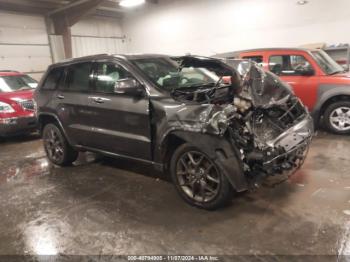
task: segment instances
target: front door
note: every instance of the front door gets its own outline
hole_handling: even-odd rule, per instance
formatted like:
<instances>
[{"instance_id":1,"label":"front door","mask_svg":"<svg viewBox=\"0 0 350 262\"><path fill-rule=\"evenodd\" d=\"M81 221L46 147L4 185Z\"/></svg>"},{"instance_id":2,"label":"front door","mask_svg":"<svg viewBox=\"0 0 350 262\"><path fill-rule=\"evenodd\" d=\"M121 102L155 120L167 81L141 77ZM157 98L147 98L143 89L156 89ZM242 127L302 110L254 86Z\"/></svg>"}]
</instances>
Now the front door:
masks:
<instances>
[{"instance_id":1,"label":"front door","mask_svg":"<svg viewBox=\"0 0 350 262\"><path fill-rule=\"evenodd\" d=\"M149 100L147 95L139 96L135 95L119 94L114 92L115 82L119 80L134 77L123 66L113 61L97 61L94 66L94 86L93 91L89 96L89 105L90 109L93 113L90 119L91 126L93 131L89 146L101 150L125 156L144 159L151 160L151 136L149 112Z\"/></svg>"},{"instance_id":2,"label":"front door","mask_svg":"<svg viewBox=\"0 0 350 262\"><path fill-rule=\"evenodd\" d=\"M283 55L277 54L279 55L270 55L268 63L269 70L279 76L281 80L289 84L293 88L295 95L299 97L303 103L307 106L309 110L312 110L317 98L318 77L314 75L308 76L302 75L295 70L299 67L308 67L312 68L312 63L308 59L302 55L298 54L289 54Z\"/></svg>"}]
</instances>

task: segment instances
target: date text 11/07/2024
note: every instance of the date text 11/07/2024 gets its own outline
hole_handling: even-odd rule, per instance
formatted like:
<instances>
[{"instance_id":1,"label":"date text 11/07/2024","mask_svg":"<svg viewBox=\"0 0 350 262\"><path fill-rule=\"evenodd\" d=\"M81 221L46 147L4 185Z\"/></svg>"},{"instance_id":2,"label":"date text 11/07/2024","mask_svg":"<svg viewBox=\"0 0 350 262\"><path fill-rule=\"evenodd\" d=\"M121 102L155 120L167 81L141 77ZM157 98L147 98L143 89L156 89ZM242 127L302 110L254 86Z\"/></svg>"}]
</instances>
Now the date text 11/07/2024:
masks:
<instances>
[{"instance_id":1,"label":"date text 11/07/2024","mask_svg":"<svg viewBox=\"0 0 350 262\"><path fill-rule=\"evenodd\" d=\"M170 255L166 255L164 256L160 255L158 256L129 256L127 257L128 261L219 261L219 257L215 256L202 255L194 256L184 256Z\"/></svg>"}]
</instances>

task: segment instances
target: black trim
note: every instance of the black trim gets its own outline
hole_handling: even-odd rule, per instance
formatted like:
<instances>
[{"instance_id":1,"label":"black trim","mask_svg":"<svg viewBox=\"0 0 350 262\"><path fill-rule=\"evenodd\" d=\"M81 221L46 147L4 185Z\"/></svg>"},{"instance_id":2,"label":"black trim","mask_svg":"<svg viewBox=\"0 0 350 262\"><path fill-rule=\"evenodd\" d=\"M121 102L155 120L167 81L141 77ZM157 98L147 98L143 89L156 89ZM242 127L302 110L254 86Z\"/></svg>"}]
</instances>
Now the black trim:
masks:
<instances>
[{"instance_id":1,"label":"black trim","mask_svg":"<svg viewBox=\"0 0 350 262\"><path fill-rule=\"evenodd\" d=\"M82 151L86 150L87 151L98 153L115 158L121 158L131 160L153 165L157 170L164 170L164 165L160 163L155 162L139 158L129 156L120 154L113 153L111 152L98 149L90 147L79 145L75 145L74 148L75 148Z\"/></svg>"}]
</instances>

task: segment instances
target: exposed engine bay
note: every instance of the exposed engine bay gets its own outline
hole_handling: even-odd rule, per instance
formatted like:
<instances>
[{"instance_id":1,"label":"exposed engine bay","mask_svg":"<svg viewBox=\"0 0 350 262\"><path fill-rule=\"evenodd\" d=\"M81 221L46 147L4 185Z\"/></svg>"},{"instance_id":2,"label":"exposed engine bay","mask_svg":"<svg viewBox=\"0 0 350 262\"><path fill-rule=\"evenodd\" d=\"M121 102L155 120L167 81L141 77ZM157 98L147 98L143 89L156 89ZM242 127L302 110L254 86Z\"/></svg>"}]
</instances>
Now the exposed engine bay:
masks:
<instances>
[{"instance_id":1,"label":"exposed engine bay","mask_svg":"<svg viewBox=\"0 0 350 262\"><path fill-rule=\"evenodd\" d=\"M227 137L239 150L241 159L243 161L245 174L253 180L258 177L273 176L280 174L290 175L303 164L313 133L313 123L307 110L300 101L293 93L289 86L285 84L276 76L269 72L265 72L256 64L251 62L246 71L241 75L226 63L216 59L186 56L177 59L181 67L205 67L220 76L220 82L214 86L198 88L183 88L173 91L173 97L181 101L191 102L202 105L199 115L200 123L191 126L186 123L181 123L200 132L214 134ZM187 119L182 116L177 119Z\"/></svg>"}]
</instances>

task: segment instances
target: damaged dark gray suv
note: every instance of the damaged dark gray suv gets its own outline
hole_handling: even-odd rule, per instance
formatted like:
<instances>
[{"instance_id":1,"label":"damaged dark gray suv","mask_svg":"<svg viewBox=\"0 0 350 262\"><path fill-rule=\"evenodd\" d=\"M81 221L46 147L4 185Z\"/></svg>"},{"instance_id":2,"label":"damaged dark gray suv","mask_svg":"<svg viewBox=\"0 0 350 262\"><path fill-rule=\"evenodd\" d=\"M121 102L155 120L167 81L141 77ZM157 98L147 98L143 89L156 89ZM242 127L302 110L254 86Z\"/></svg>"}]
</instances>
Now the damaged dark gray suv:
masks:
<instances>
[{"instance_id":1,"label":"damaged dark gray suv","mask_svg":"<svg viewBox=\"0 0 350 262\"><path fill-rule=\"evenodd\" d=\"M246 71L241 74L226 62L211 58L190 56L174 57L159 55L135 55L125 56L99 55L66 61L50 66L35 94L39 119L45 148L48 157L54 164L62 166L68 165L76 160L79 151L92 151L114 157L123 158L149 163L170 174L175 187L184 200L195 206L207 209L215 209L231 201L232 193L244 191L259 184L270 177L285 179L301 166L304 161L313 133L313 124L308 112L292 91L273 74L264 71L253 63L245 64Z\"/></svg>"}]
</instances>

